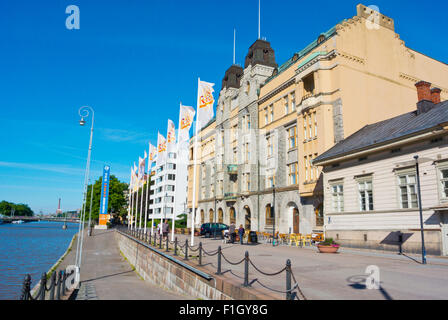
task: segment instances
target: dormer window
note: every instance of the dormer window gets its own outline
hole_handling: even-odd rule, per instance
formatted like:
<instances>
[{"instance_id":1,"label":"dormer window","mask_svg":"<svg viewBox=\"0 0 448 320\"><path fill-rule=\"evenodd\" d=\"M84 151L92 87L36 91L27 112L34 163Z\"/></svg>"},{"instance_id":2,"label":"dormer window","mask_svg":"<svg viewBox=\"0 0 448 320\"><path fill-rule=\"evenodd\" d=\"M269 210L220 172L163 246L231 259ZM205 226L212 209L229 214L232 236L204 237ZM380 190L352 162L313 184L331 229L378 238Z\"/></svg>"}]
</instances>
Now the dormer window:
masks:
<instances>
[{"instance_id":1,"label":"dormer window","mask_svg":"<svg viewBox=\"0 0 448 320\"><path fill-rule=\"evenodd\" d=\"M323 34L319 36L317 40L317 44L319 44L323 42L323 40L324 42L326 38L325 35L323 35Z\"/></svg>"},{"instance_id":2,"label":"dormer window","mask_svg":"<svg viewBox=\"0 0 448 320\"><path fill-rule=\"evenodd\" d=\"M248 80L246 83L245 92L247 95L250 93L250 83Z\"/></svg>"}]
</instances>

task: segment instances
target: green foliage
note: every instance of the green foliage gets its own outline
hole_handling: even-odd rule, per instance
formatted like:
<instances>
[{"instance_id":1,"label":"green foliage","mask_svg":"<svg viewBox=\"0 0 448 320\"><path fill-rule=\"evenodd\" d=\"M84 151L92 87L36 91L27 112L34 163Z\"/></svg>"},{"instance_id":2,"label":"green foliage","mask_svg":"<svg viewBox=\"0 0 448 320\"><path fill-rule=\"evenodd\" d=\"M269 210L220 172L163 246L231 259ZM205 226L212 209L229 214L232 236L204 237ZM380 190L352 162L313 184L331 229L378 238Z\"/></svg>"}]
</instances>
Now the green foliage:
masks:
<instances>
[{"instance_id":1,"label":"green foliage","mask_svg":"<svg viewBox=\"0 0 448 320\"><path fill-rule=\"evenodd\" d=\"M128 184L121 182L112 174L109 181L109 193L108 208L107 212L111 214L117 214L120 216L127 216L127 199L124 192L128 189ZM93 193L92 210L91 215L92 221L98 221L99 217L101 197L102 180L102 176L97 180L96 180L93 186ZM90 208L90 204L92 185L89 185L87 189L86 204L86 217L88 217Z\"/></svg>"},{"instance_id":2,"label":"green foliage","mask_svg":"<svg viewBox=\"0 0 448 320\"><path fill-rule=\"evenodd\" d=\"M335 242L334 242L333 238L326 238L324 241L319 243L321 245L339 245Z\"/></svg>"},{"instance_id":3,"label":"green foliage","mask_svg":"<svg viewBox=\"0 0 448 320\"><path fill-rule=\"evenodd\" d=\"M32 216L35 214L34 213L27 204L17 204L5 201L1 201L0 204L0 214L7 216L11 216L12 210L14 210L14 216Z\"/></svg>"},{"instance_id":4,"label":"green foliage","mask_svg":"<svg viewBox=\"0 0 448 320\"><path fill-rule=\"evenodd\" d=\"M186 228L187 224L187 216L186 214L182 214L177 217L181 219L175 221L175 227L178 228Z\"/></svg>"}]
</instances>

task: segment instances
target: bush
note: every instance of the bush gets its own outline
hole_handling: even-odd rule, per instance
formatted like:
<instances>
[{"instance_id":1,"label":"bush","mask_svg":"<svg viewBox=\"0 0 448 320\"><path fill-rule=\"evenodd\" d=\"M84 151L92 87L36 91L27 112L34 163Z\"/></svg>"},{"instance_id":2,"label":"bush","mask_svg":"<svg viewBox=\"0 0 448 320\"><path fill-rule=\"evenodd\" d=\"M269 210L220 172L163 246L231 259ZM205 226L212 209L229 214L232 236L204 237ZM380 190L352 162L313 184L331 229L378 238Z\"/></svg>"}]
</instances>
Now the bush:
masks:
<instances>
[{"instance_id":1,"label":"bush","mask_svg":"<svg viewBox=\"0 0 448 320\"><path fill-rule=\"evenodd\" d=\"M319 245L332 246L339 246L339 244L335 242L334 242L333 238L326 238L324 241L319 243Z\"/></svg>"}]
</instances>

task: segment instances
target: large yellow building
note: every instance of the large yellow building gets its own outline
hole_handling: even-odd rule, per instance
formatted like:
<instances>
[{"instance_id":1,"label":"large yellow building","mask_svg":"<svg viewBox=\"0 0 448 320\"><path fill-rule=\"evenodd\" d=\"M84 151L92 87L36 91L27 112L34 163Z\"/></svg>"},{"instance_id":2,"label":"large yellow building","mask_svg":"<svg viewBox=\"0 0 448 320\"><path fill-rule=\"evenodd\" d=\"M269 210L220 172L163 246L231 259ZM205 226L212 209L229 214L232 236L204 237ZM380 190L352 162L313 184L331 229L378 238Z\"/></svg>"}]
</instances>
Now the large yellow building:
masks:
<instances>
[{"instance_id":1,"label":"large yellow building","mask_svg":"<svg viewBox=\"0 0 448 320\"><path fill-rule=\"evenodd\" d=\"M362 5L357 5L357 15L338 24L326 32L316 35L316 40L302 50L296 53L285 63L277 69L261 88L259 98L259 127L269 132L275 130L282 132L285 139L277 142L285 145L285 154L278 154L280 167L287 168L286 175L280 168L277 172L281 177L275 177L277 188L292 186L295 181L301 198L293 219L284 217L285 222L293 220L292 228L303 233L321 229L323 224L322 213L323 193L320 169L313 165L313 159L335 144L368 124L377 122L413 110L415 105L415 84L418 80L426 79L442 89L442 96L448 97L448 66L423 54L408 48L394 29L394 20ZM289 214L285 203L278 213L280 221L283 213ZM297 154L297 160L289 154ZM280 230L285 232L288 226Z\"/></svg>"},{"instance_id":2,"label":"large yellow building","mask_svg":"<svg viewBox=\"0 0 448 320\"><path fill-rule=\"evenodd\" d=\"M204 213L203 222L214 221L211 216L207 217L207 212L221 210L224 223L236 222L252 230L308 233L321 230L324 222L322 212L323 196L321 172L312 162L317 156L367 124L374 123L413 110L415 100L415 82L423 79L442 89L442 100L448 99L448 66L406 46L394 29L394 20L362 5L357 5L357 16L342 21L326 32L316 35L316 40L303 49L293 54L291 58L280 66L276 65L274 52L269 43L259 39L249 48L244 67L232 66L226 73L217 107L215 138L215 152L200 151L208 156L201 161L214 166L213 177L199 182L199 199L198 205ZM216 193L206 193L214 180ZM203 136L211 135L211 127L206 127Z\"/></svg>"}]
</instances>

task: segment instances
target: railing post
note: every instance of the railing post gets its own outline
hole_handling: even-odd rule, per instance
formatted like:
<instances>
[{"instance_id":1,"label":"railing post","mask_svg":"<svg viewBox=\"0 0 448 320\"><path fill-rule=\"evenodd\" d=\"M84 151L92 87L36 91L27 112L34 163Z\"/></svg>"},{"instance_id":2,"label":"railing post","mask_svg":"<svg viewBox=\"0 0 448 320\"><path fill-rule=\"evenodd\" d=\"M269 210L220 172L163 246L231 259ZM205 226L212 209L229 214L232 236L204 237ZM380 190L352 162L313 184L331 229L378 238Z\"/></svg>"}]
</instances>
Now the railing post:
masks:
<instances>
[{"instance_id":1,"label":"railing post","mask_svg":"<svg viewBox=\"0 0 448 320\"><path fill-rule=\"evenodd\" d=\"M66 292L66 273L64 270L63 274L62 285L62 296L65 296Z\"/></svg>"},{"instance_id":2,"label":"railing post","mask_svg":"<svg viewBox=\"0 0 448 320\"><path fill-rule=\"evenodd\" d=\"M249 285L249 254L247 250L245 253L245 257L244 274L244 282L243 286L246 287L250 286Z\"/></svg>"},{"instance_id":3,"label":"railing post","mask_svg":"<svg viewBox=\"0 0 448 320\"><path fill-rule=\"evenodd\" d=\"M221 269L221 259L222 251L221 246L218 247L217 262L217 270L216 274L219 275L221 275L222 274Z\"/></svg>"},{"instance_id":4,"label":"railing post","mask_svg":"<svg viewBox=\"0 0 448 320\"><path fill-rule=\"evenodd\" d=\"M174 255L177 256L177 244L178 240L176 236L175 238L174 245Z\"/></svg>"},{"instance_id":5,"label":"railing post","mask_svg":"<svg viewBox=\"0 0 448 320\"><path fill-rule=\"evenodd\" d=\"M55 283L56 281L56 272L53 272L51 276L51 280L50 291L49 300L54 300Z\"/></svg>"},{"instance_id":6,"label":"railing post","mask_svg":"<svg viewBox=\"0 0 448 320\"><path fill-rule=\"evenodd\" d=\"M162 236L163 235L159 234L159 249L162 249Z\"/></svg>"},{"instance_id":7,"label":"railing post","mask_svg":"<svg viewBox=\"0 0 448 320\"><path fill-rule=\"evenodd\" d=\"M199 245L199 251L198 249L199 255L199 265L202 265L202 242L200 242Z\"/></svg>"},{"instance_id":8,"label":"railing post","mask_svg":"<svg viewBox=\"0 0 448 320\"><path fill-rule=\"evenodd\" d=\"M291 300L292 295L290 289L291 291L291 263L290 259L287 259L286 264L286 300Z\"/></svg>"},{"instance_id":9,"label":"railing post","mask_svg":"<svg viewBox=\"0 0 448 320\"><path fill-rule=\"evenodd\" d=\"M185 244L185 260L188 260L188 239L186 239Z\"/></svg>"},{"instance_id":10,"label":"railing post","mask_svg":"<svg viewBox=\"0 0 448 320\"><path fill-rule=\"evenodd\" d=\"M40 300L45 300L46 284L46 275L45 271L42 275L41 279L40 290Z\"/></svg>"},{"instance_id":11,"label":"railing post","mask_svg":"<svg viewBox=\"0 0 448 320\"><path fill-rule=\"evenodd\" d=\"M30 289L31 281L31 277L28 273L25 277L20 298L20 300L29 300L30 296Z\"/></svg>"},{"instance_id":12,"label":"railing post","mask_svg":"<svg viewBox=\"0 0 448 320\"><path fill-rule=\"evenodd\" d=\"M168 236L167 234L166 241L166 252L170 251L169 250L169 243Z\"/></svg>"},{"instance_id":13,"label":"railing post","mask_svg":"<svg viewBox=\"0 0 448 320\"><path fill-rule=\"evenodd\" d=\"M149 235L149 244L152 244L152 237L150 232Z\"/></svg>"},{"instance_id":14,"label":"railing post","mask_svg":"<svg viewBox=\"0 0 448 320\"><path fill-rule=\"evenodd\" d=\"M61 296L61 290L62 274L62 270L60 270L58 274L58 282L56 295L56 299L59 300L60 300Z\"/></svg>"}]
</instances>

